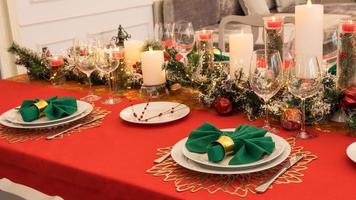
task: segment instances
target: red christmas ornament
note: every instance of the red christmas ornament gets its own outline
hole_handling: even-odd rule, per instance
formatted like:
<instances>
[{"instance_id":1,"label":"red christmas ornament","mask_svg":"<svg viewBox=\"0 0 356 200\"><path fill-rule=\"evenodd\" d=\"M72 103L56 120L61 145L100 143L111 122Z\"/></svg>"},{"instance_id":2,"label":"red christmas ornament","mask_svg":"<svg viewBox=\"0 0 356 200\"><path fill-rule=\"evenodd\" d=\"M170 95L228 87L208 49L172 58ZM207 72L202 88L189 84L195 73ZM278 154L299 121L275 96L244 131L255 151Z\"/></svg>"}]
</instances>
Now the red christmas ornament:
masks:
<instances>
[{"instance_id":1,"label":"red christmas ornament","mask_svg":"<svg viewBox=\"0 0 356 200\"><path fill-rule=\"evenodd\" d=\"M297 130L301 128L302 114L302 113L299 109L295 108L289 108L285 110L282 115L281 122L282 127L288 130Z\"/></svg>"},{"instance_id":2,"label":"red christmas ornament","mask_svg":"<svg viewBox=\"0 0 356 200\"><path fill-rule=\"evenodd\" d=\"M142 71L141 62L136 62L136 63L132 65L132 66L136 73L141 74L142 74Z\"/></svg>"},{"instance_id":3,"label":"red christmas ornament","mask_svg":"<svg viewBox=\"0 0 356 200\"><path fill-rule=\"evenodd\" d=\"M167 61L170 59L170 55L165 51L164 52L164 60Z\"/></svg>"},{"instance_id":4,"label":"red christmas ornament","mask_svg":"<svg viewBox=\"0 0 356 200\"><path fill-rule=\"evenodd\" d=\"M342 59L345 57L346 57L347 53L345 51L341 51L339 54L339 58Z\"/></svg>"},{"instance_id":5,"label":"red christmas ornament","mask_svg":"<svg viewBox=\"0 0 356 200\"><path fill-rule=\"evenodd\" d=\"M231 113L232 111L232 106L231 102L228 98L224 97L220 97L216 99L214 104L214 108L217 113L221 115L226 115Z\"/></svg>"},{"instance_id":6,"label":"red christmas ornament","mask_svg":"<svg viewBox=\"0 0 356 200\"><path fill-rule=\"evenodd\" d=\"M178 62L179 61L184 57L180 54L178 52L175 56L175 58Z\"/></svg>"},{"instance_id":7,"label":"red christmas ornament","mask_svg":"<svg viewBox=\"0 0 356 200\"><path fill-rule=\"evenodd\" d=\"M344 97L341 101L341 104L342 108L347 109L356 109L356 87L352 87L348 88L343 91Z\"/></svg>"}]
</instances>

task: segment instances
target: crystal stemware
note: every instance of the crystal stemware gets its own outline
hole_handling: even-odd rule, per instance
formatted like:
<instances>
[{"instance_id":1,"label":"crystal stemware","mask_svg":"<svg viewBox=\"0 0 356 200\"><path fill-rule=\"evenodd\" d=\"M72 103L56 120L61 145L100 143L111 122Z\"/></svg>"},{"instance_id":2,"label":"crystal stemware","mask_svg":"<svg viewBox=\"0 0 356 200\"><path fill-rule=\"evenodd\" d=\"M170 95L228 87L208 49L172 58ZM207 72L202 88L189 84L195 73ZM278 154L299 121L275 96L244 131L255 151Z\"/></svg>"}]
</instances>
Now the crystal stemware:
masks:
<instances>
[{"instance_id":1,"label":"crystal stemware","mask_svg":"<svg viewBox=\"0 0 356 200\"><path fill-rule=\"evenodd\" d=\"M124 57L123 48L121 47L116 46L112 44L108 45L102 45L98 44L98 47L96 53L96 65L97 69L106 74L108 78L109 92L109 97L102 102L103 104L110 105L116 104L120 102L121 102L121 98L113 97L112 80L112 72L116 70L118 68Z\"/></svg>"},{"instance_id":2,"label":"crystal stemware","mask_svg":"<svg viewBox=\"0 0 356 200\"><path fill-rule=\"evenodd\" d=\"M161 41L160 39L162 46L163 47L169 48L173 47L173 24L169 23L164 23L162 28L162 32Z\"/></svg>"},{"instance_id":3,"label":"crystal stemware","mask_svg":"<svg viewBox=\"0 0 356 200\"><path fill-rule=\"evenodd\" d=\"M155 23L154 28L154 40L158 42L160 42L162 37L163 30L163 26L162 23Z\"/></svg>"},{"instance_id":4,"label":"crystal stemware","mask_svg":"<svg viewBox=\"0 0 356 200\"><path fill-rule=\"evenodd\" d=\"M89 85L89 91L87 96L81 98L81 100L91 102L99 100L101 97L98 96L93 93L92 89L92 85L90 75L96 70L95 59L95 48L92 43L84 42L79 40L75 40L72 53L73 57L73 61L78 69L87 76Z\"/></svg>"},{"instance_id":5,"label":"crystal stemware","mask_svg":"<svg viewBox=\"0 0 356 200\"><path fill-rule=\"evenodd\" d=\"M317 136L314 134L308 133L305 129L305 99L313 96L320 90L321 82L321 75L322 73L320 64L316 56L302 55L296 55L293 64L289 69L288 84L288 88L291 93L295 96L301 99L302 115L302 121L301 128L300 132L295 137L302 139L307 139L312 138Z\"/></svg>"},{"instance_id":6,"label":"crystal stemware","mask_svg":"<svg viewBox=\"0 0 356 200\"><path fill-rule=\"evenodd\" d=\"M183 56L184 62L186 65L187 63L187 55L193 50L195 41L195 34L193 26L191 22L182 21L174 24L173 28L174 46L177 51Z\"/></svg>"},{"instance_id":7,"label":"crystal stemware","mask_svg":"<svg viewBox=\"0 0 356 200\"><path fill-rule=\"evenodd\" d=\"M268 50L262 49L253 52L251 62L249 80L250 85L255 94L261 98L262 98L265 104L265 116L266 114L265 123L263 128L271 132L277 132L277 129L271 127L269 122L268 115L268 111L267 106L270 99L279 91L283 84L283 67L280 55L278 51L274 50Z\"/></svg>"}]
</instances>

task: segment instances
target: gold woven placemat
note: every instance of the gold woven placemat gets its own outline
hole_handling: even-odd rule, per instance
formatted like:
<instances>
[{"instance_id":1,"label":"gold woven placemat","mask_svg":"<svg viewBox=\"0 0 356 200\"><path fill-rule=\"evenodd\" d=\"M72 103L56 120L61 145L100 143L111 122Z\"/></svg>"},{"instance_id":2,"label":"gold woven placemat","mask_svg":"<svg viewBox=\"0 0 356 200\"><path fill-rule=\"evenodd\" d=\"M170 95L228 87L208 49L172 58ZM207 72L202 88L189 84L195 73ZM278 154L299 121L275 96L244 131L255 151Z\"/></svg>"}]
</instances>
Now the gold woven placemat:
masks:
<instances>
[{"instance_id":1,"label":"gold woven placemat","mask_svg":"<svg viewBox=\"0 0 356 200\"><path fill-rule=\"evenodd\" d=\"M111 112L107 110L100 107L95 107L93 111L87 116L81 119L71 123L69 123L63 126L56 127L52 129L40 129L36 130L30 129L17 129L4 126L0 124L0 139L4 139L11 143L25 142L27 141L45 139L45 137L62 131L76 124L87 121L93 118L94 116L103 115L105 116ZM67 136L81 131L83 130L100 126L104 118L97 120L93 122L67 132L60 137L56 138L63 138L63 136Z\"/></svg>"},{"instance_id":2,"label":"gold woven placemat","mask_svg":"<svg viewBox=\"0 0 356 200\"><path fill-rule=\"evenodd\" d=\"M164 182L173 182L175 187L178 192L190 191L191 192L206 191L210 193L224 192L239 197L246 197L249 193L256 194L254 188L262 182L266 180L279 170L283 166L284 162L273 168L260 172L238 175L220 175L208 174L192 171L184 168L179 165L170 157L160 164L156 164L151 168L146 171L154 176L162 177ZM307 170L307 165L313 160L317 159L317 156L308 151L304 150L304 148L300 146L296 146L295 138L288 138L287 140L292 149L291 154L288 159L297 153L302 153L306 155L304 159L300 161L292 167L275 181L274 184L302 183L303 171ZM160 157L171 151L171 147L157 149L157 155Z\"/></svg>"}]
</instances>

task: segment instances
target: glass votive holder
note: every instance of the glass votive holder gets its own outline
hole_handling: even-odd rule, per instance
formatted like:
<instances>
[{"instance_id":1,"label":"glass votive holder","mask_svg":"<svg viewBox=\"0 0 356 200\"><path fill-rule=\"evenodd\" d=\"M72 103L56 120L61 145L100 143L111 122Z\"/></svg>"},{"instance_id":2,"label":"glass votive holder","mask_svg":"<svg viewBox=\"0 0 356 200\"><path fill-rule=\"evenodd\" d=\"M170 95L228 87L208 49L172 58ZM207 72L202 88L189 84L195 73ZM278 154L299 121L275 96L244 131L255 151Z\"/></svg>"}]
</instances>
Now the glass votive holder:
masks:
<instances>
[{"instance_id":1,"label":"glass votive holder","mask_svg":"<svg viewBox=\"0 0 356 200\"><path fill-rule=\"evenodd\" d=\"M284 32L284 17L280 16L271 16L269 17L265 17L263 18L264 22L264 39L265 49L270 50L275 50L279 51L282 60L283 60L283 56Z\"/></svg>"},{"instance_id":2,"label":"glass votive holder","mask_svg":"<svg viewBox=\"0 0 356 200\"><path fill-rule=\"evenodd\" d=\"M62 56L53 56L48 58L49 62L50 76L50 82L54 85L60 85L65 83L66 82L64 66L64 60Z\"/></svg>"},{"instance_id":3,"label":"glass votive holder","mask_svg":"<svg viewBox=\"0 0 356 200\"><path fill-rule=\"evenodd\" d=\"M343 21L339 24L338 45L337 71L337 87L341 89L345 89L349 87L356 86L356 59L355 61L356 55L356 20L348 19Z\"/></svg>"},{"instance_id":4,"label":"glass votive holder","mask_svg":"<svg viewBox=\"0 0 356 200\"><path fill-rule=\"evenodd\" d=\"M199 67L196 71L195 79L200 79L204 76L206 75L208 69L212 67L214 58L213 47L213 32L212 30L208 30L202 29L204 30L196 31L196 40L197 48L199 56Z\"/></svg>"}]
</instances>

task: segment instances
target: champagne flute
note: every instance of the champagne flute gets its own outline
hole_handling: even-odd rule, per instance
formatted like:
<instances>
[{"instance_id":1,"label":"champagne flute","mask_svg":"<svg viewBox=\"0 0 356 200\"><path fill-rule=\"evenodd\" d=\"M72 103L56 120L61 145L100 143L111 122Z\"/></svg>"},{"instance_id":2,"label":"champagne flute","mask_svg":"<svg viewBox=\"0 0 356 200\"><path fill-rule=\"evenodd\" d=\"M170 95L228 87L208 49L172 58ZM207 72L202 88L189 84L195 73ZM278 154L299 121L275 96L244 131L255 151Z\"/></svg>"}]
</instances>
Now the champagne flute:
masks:
<instances>
[{"instance_id":1,"label":"champagne flute","mask_svg":"<svg viewBox=\"0 0 356 200\"><path fill-rule=\"evenodd\" d=\"M112 86L111 80L112 82L112 72L116 70L122 61L124 57L123 49L122 47L118 47L112 44L108 45L104 45L98 44L96 54L96 65L97 69L106 74L108 78L109 92L109 97L102 102L103 104L110 105L116 104L122 101L120 100L122 99L115 97L114 99L113 95Z\"/></svg>"},{"instance_id":2,"label":"champagne flute","mask_svg":"<svg viewBox=\"0 0 356 200\"><path fill-rule=\"evenodd\" d=\"M90 75L96 70L95 61L95 47L90 43L79 40L75 40L72 54L73 56L73 60L77 68L78 69L88 77L89 89L88 95L84 97L81 98L81 100L89 102L98 101L101 97L98 96L93 93L92 89L92 85Z\"/></svg>"},{"instance_id":3,"label":"champagne flute","mask_svg":"<svg viewBox=\"0 0 356 200\"><path fill-rule=\"evenodd\" d=\"M195 40L195 34L192 23L190 22L182 21L174 24L173 28L174 46L177 51L183 56L183 60L185 65L187 64L187 56L192 50L194 46Z\"/></svg>"},{"instance_id":4,"label":"champagne flute","mask_svg":"<svg viewBox=\"0 0 356 200\"><path fill-rule=\"evenodd\" d=\"M254 91L256 95L263 99L266 108L265 113L266 118L265 119L265 123L263 128L271 132L277 132L277 129L272 128L269 123L267 106L269 101L280 89L283 85L283 66L281 58L279 52L275 50L270 50L260 49L262 50L257 50L253 52L251 61L250 70L249 82L253 91Z\"/></svg>"},{"instance_id":5,"label":"champagne flute","mask_svg":"<svg viewBox=\"0 0 356 200\"><path fill-rule=\"evenodd\" d=\"M305 99L313 96L320 90L321 82L321 75L322 73L320 64L316 56L304 55L296 55L295 60L293 64L289 69L288 86L289 91L295 96L301 99L302 115L302 121L301 128L300 132L295 137L302 139L307 139L312 138L317 136L314 134L308 133L305 129Z\"/></svg>"}]
</instances>

